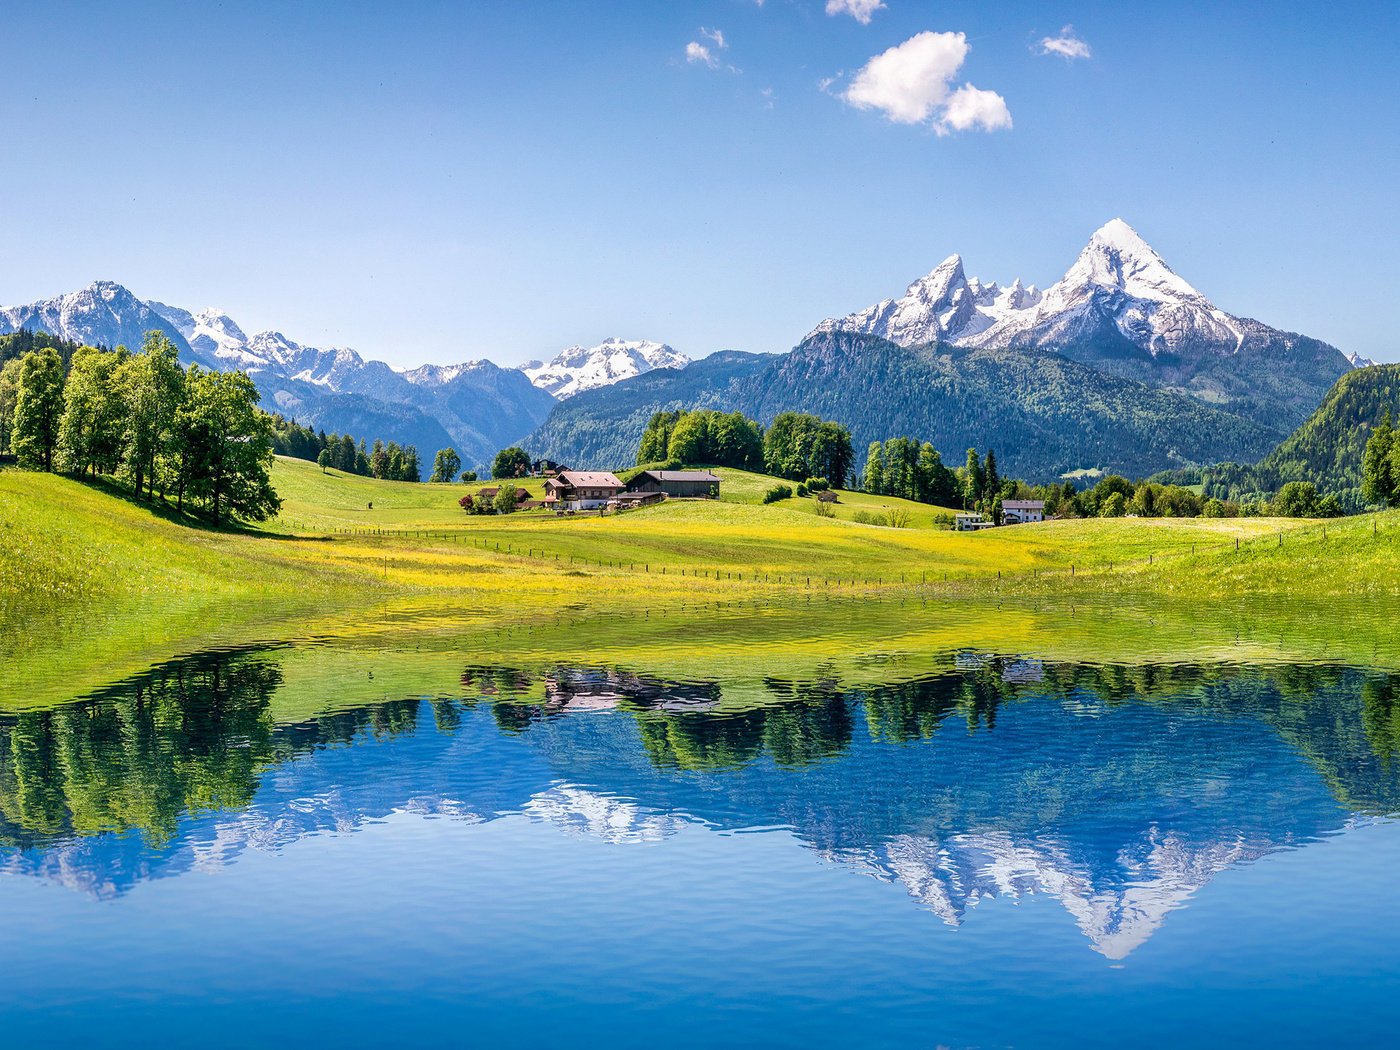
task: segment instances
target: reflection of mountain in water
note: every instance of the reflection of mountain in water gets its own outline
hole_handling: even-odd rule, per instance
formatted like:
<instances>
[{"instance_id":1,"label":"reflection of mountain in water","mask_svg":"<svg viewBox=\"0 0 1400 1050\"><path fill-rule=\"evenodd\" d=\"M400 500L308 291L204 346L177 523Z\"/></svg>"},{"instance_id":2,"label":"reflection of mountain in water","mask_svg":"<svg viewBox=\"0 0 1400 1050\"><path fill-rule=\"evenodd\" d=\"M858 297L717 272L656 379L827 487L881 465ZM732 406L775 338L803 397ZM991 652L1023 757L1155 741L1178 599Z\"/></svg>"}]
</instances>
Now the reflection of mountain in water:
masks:
<instances>
[{"instance_id":1,"label":"reflection of mountain in water","mask_svg":"<svg viewBox=\"0 0 1400 1050\"><path fill-rule=\"evenodd\" d=\"M613 669L563 669L540 678L514 669L469 668L461 700L398 700L288 726L272 720L269 703L281 683L276 654L244 653L183 660L80 705L0 719L0 870L49 878L97 896L117 895L142 880L224 865L246 849L274 850L320 832L345 832L403 810L480 822L515 813L618 843L657 841L695 820L720 829L785 826L821 856L902 886L943 920L957 925L982 899L1046 893L1061 901L1097 950L1118 959L1148 938L1171 912L1225 868L1342 830L1360 814L1400 811L1400 706L1388 679L1326 668L1095 668L1052 666L963 655L943 674L875 689L843 690L836 680L766 683L769 705L726 714L719 684L665 682Z\"/></svg>"}]
</instances>

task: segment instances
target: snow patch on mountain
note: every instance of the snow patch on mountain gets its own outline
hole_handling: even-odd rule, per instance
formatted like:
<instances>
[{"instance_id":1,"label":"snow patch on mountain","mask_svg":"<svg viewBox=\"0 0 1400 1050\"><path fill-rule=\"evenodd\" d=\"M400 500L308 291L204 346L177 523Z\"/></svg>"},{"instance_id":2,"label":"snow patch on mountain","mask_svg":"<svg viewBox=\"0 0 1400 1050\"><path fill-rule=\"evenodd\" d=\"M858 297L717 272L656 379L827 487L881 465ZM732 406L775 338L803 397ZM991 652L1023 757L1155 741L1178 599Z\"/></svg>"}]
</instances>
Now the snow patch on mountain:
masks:
<instances>
[{"instance_id":1,"label":"snow patch on mountain","mask_svg":"<svg viewBox=\"0 0 1400 1050\"><path fill-rule=\"evenodd\" d=\"M548 363L530 362L520 367L532 383L562 400L584 391L607 385L645 373L657 368L682 368L691 363L691 359L665 344L649 341L634 341L610 338L594 347L573 346L564 350Z\"/></svg>"}]
</instances>

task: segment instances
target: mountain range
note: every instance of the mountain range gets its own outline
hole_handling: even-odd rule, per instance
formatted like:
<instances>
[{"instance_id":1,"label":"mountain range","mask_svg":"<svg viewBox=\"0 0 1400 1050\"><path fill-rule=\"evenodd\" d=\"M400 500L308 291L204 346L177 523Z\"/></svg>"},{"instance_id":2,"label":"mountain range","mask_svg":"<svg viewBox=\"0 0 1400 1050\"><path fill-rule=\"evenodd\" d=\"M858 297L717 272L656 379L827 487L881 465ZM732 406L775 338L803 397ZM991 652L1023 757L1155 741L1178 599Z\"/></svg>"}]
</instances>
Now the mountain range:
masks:
<instances>
[{"instance_id":1,"label":"mountain range","mask_svg":"<svg viewBox=\"0 0 1400 1050\"><path fill-rule=\"evenodd\" d=\"M1371 362L1346 356L1329 344L1224 312L1184 280L1126 223L1116 218L1096 231L1062 278L1043 291L1016 281L1006 287L966 276L961 257L951 256L897 297L821 323L788 355L726 360L706 374L666 369L578 396L558 406L529 442L538 453L587 466L625 462L652 411L696 406L738 408L766 422L785 409L817 412L849 425L857 447L901 433L931 441L946 455L960 459L965 447L995 448L1001 463L1030 480L1096 469L1138 476L1157 469L1262 457L1306 418L1341 374Z\"/></svg>"},{"instance_id":2,"label":"mountain range","mask_svg":"<svg viewBox=\"0 0 1400 1050\"><path fill-rule=\"evenodd\" d=\"M1006 286L967 276L960 256L952 255L896 297L821 323L791 351L780 355L722 351L696 362L663 343L609 339L594 347L570 346L551 360L507 369L484 360L401 371L347 349L304 346L273 330L249 335L227 315L140 300L120 284L106 282L28 306L0 308L0 333L28 327L88 344L135 346L149 328L166 332L188 363L248 370L266 405L309 426L414 444L426 455L451 444L469 465L485 465L500 447L523 441L529 451L585 468L611 468L631 462L647 418L660 409L712 407L745 412L766 423L785 410L814 411L849 425L858 447L902 433L929 441L955 460L966 447L995 448L1003 465L1030 480L1098 470L1138 475L1223 461L1254 462L1306 420L1341 374L1370 363L1319 340L1224 312L1180 276L1126 223L1116 218L1097 230L1064 275L1044 290L1017 280Z\"/></svg>"},{"instance_id":3,"label":"mountain range","mask_svg":"<svg viewBox=\"0 0 1400 1050\"><path fill-rule=\"evenodd\" d=\"M596 347L571 346L548 363L534 362L522 369L504 368L484 359L446 366L429 364L404 372L345 347L320 348L300 344L273 330L247 335L235 320L214 308L196 312L152 300L141 300L119 283L102 280L76 292L23 306L0 308L0 333L29 328L90 345L137 347L148 330L160 330L178 346L183 362L217 370L244 369L255 381L267 410L279 412L309 427L416 445L428 459L438 448L455 447L468 465L485 466L501 447L514 443L543 422L559 398L642 373L660 364L681 367L690 360L661 343L610 339Z\"/></svg>"}]
</instances>

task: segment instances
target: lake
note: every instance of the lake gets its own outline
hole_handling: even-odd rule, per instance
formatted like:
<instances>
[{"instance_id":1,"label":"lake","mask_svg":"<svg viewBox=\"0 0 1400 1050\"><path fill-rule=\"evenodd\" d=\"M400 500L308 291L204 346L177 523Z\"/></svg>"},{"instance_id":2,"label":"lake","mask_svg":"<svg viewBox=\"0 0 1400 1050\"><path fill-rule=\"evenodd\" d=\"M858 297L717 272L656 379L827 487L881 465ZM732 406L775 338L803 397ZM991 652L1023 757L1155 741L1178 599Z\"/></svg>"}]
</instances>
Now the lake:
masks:
<instances>
[{"instance_id":1,"label":"lake","mask_svg":"<svg viewBox=\"0 0 1400 1050\"><path fill-rule=\"evenodd\" d=\"M1027 610L846 602L787 609L741 606L619 623L577 610L552 625L465 626L445 610L384 611L341 633L319 624L189 653L66 698L61 661L46 660L28 692L5 697L0 725L0 1029L14 1043L378 1045L416 1041L495 1045L1061 1046L1388 1042L1400 1017L1400 894L1400 676L1384 610L1367 636L1353 626L1236 607L1172 620L1149 608L1083 607L1033 619Z\"/></svg>"}]
</instances>

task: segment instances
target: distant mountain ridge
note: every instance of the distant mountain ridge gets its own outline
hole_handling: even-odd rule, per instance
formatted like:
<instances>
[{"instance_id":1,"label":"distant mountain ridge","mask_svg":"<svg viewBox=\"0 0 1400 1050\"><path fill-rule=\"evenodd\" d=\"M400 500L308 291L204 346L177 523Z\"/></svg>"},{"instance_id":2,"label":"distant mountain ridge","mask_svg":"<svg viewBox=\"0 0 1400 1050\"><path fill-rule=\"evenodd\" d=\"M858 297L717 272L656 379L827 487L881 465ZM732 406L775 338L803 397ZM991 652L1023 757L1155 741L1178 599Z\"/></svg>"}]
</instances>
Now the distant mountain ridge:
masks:
<instances>
[{"instance_id":1,"label":"distant mountain ridge","mask_svg":"<svg viewBox=\"0 0 1400 1050\"><path fill-rule=\"evenodd\" d=\"M559 397L605 385L659 367L684 367L690 359L661 343L611 339L593 348L569 347L548 365L506 369L484 359L449 365L428 364L403 372L344 347L321 348L299 344L276 330L248 334L234 319L214 308L196 312L154 300L141 300L117 282L99 281L85 289L24 306L0 308L0 333L29 328L86 344L138 347L149 329L162 331L179 349L183 361L218 370L244 370L254 379L268 411L278 411L309 427L416 445L426 458L442 447L455 447L468 465L485 466L499 449L520 440L544 421Z\"/></svg>"}]
</instances>

